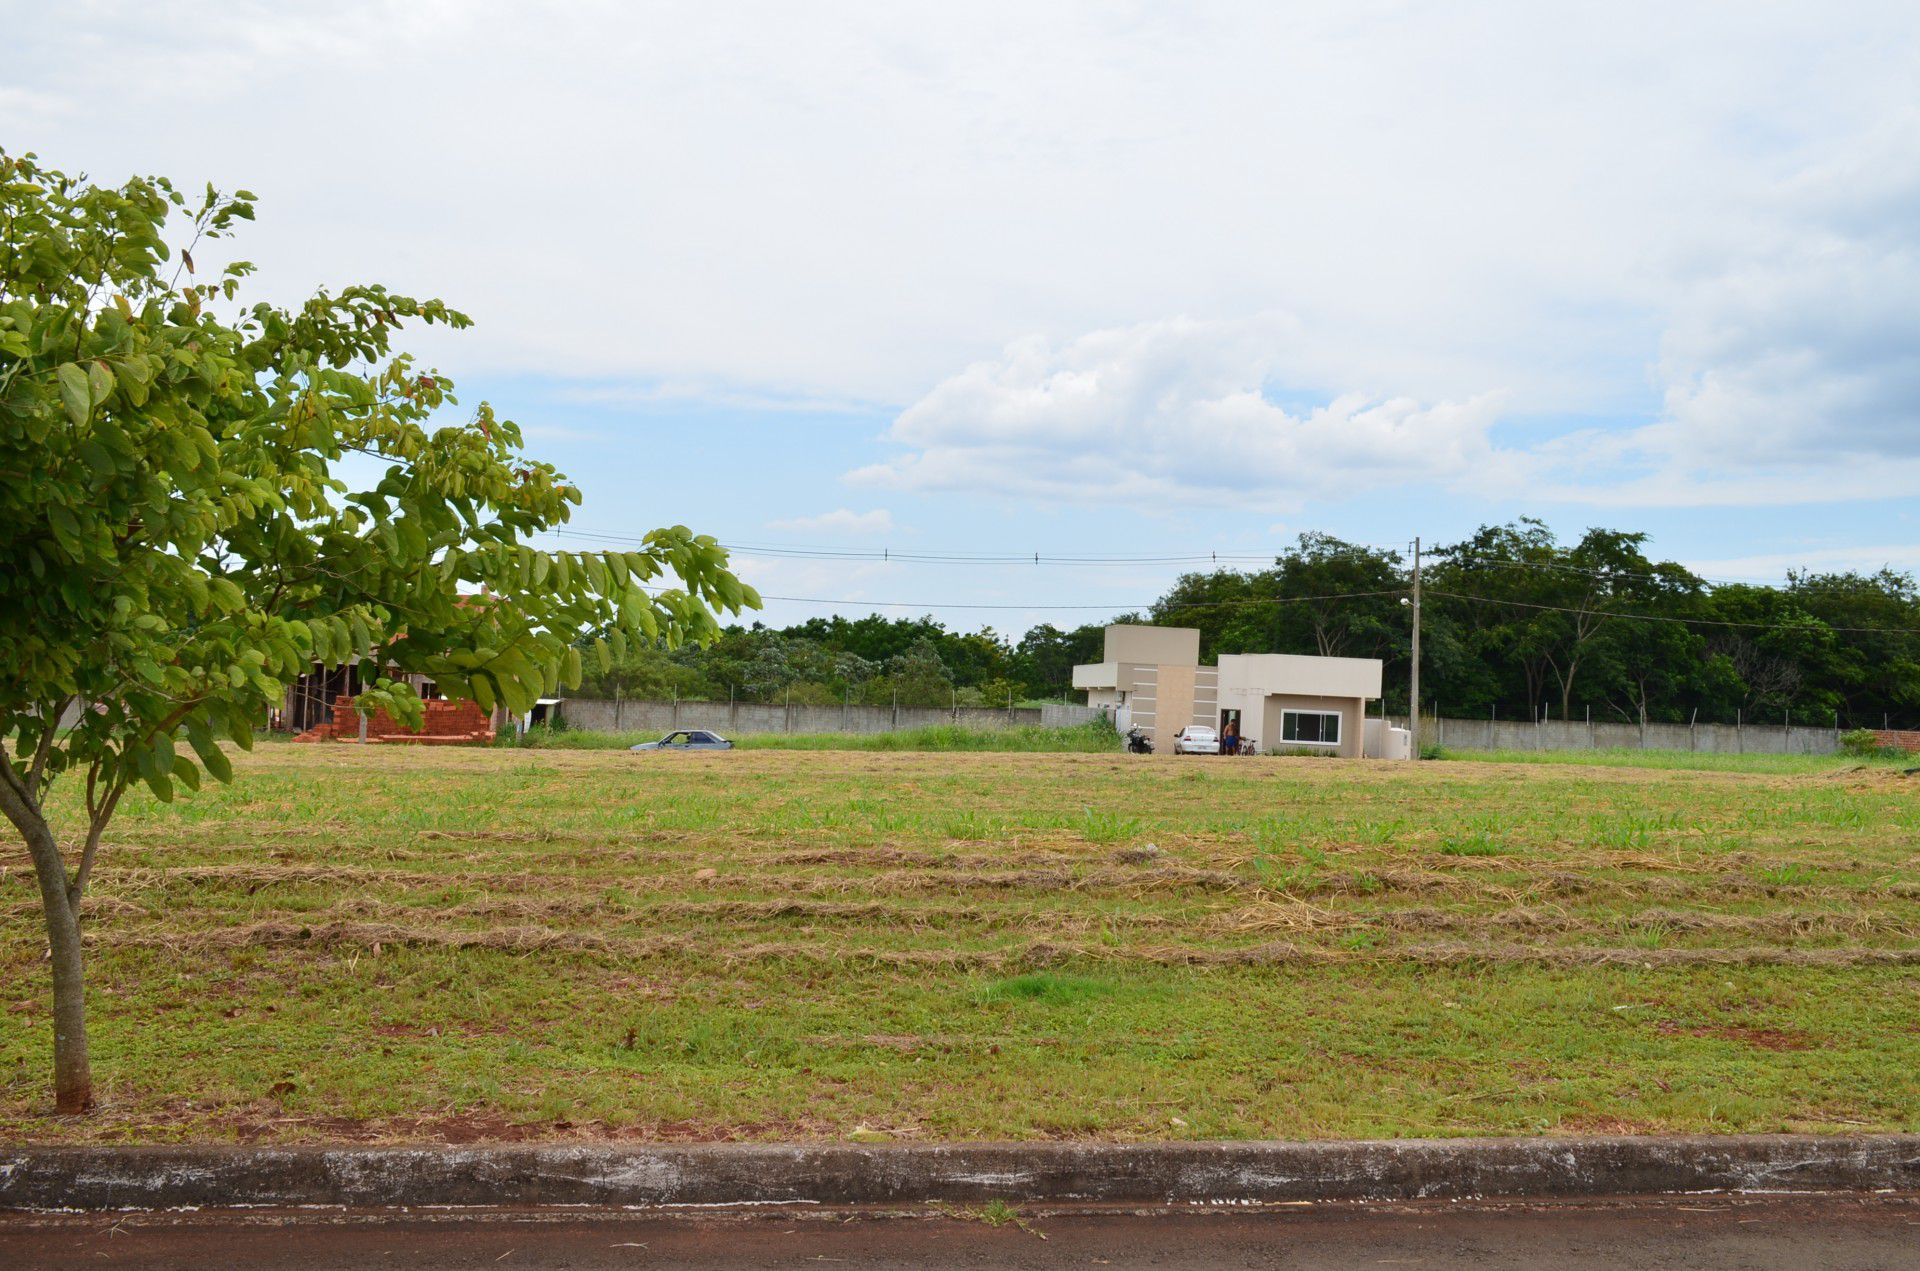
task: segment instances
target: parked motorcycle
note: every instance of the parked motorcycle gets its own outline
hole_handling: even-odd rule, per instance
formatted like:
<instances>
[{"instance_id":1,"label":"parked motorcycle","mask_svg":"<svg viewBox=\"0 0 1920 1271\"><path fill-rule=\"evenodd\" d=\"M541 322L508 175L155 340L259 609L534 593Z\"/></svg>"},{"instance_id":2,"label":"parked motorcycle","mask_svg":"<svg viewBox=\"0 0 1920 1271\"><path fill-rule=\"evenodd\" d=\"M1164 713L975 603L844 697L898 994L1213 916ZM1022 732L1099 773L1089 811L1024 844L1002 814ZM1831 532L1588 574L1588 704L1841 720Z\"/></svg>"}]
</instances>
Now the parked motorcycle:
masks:
<instances>
[{"instance_id":1,"label":"parked motorcycle","mask_svg":"<svg viewBox=\"0 0 1920 1271\"><path fill-rule=\"evenodd\" d=\"M1153 744L1140 728L1135 727L1129 730L1125 739L1127 752L1138 754L1153 754Z\"/></svg>"}]
</instances>

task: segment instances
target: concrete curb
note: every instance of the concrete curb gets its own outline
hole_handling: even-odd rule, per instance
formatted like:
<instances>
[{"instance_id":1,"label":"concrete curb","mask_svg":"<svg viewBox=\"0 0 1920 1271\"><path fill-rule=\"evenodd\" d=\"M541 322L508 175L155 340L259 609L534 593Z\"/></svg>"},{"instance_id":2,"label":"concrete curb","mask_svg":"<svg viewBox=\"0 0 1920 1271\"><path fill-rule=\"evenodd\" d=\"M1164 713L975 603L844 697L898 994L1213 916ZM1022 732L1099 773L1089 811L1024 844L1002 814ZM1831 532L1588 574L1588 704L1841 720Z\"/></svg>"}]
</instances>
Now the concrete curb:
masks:
<instances>
[{"instance_id":1,"label":"concrete curb","mask_svg":"<svg viewBox=\"0 0 1920 1271\"><path fill-rule=\"evenodd\" d=\"M0 1148L0 1208L93 1210L257 1206L469 1206L981 1203L995 1198L1016 1203L1202 1204L1326 1200L1404 1200L1482 1196L1567 1197L1729 1191L1920 1191L1920 1135L1828 1136L1783 1135L1127 1144L796 1145L403 1147L144 1147Z\"/></svg>"}]
</instances>

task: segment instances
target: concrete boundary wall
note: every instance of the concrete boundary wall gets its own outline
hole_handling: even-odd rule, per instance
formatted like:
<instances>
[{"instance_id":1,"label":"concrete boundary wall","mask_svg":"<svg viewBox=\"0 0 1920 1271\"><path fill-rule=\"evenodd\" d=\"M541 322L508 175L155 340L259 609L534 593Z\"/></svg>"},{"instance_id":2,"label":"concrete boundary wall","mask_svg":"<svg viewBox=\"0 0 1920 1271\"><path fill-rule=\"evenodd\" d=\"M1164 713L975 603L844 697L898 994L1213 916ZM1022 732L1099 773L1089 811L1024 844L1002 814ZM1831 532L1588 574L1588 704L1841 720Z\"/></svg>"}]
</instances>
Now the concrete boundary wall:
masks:
<instances>
[{"instance_id":1,"label":"concrete boundary wall","mask_svg":"<svg viewBox=\"0 0 1920 1271\"><path fill-rule=\"evenodd\" d=\"M678 728L705 728L725 734L784 732L869 734L951 724L984 729L1023 725L1070 727L1110 716L1101 709L1074 704L1048 704L1041 708L821 706L745 703L568 698L560 709L566 726L587 731L662 733ZM1462 750L1575 751L1597 749L1637 749L1709 753L1829 755L1838 753L1840 732L1830 727L1783 726L1776 724L1634 724L1549 720L1540 722L1428 717L1422 720L1422 742ZM1404 715L1389 720L1402 729L1409 723Z\"/></svg>"},{"instance_id":2,"label":"concrete boundary wall","mask_svg":"<svg viewBox=\"0 0 1920 1271\"><path fill-rule=\"evenodd\" d=\"M1292 1142L1081 1143L1063 1142L926 1145L776 1144L441 1147L255 1147L207 1146L0 1148L0 1210L96 1210L253 1206L511 1206L976 1203L997 1199L1018 1203L1186 1204L1489 1197L1570 1197L1714 1191L1910 1190L1920 1186L1920 1135L1675 1136Z\"/></svg>"},{"instance_id":3,"label":"concrete boundary wall","mask_svg":"<svg viewBox=\"0 0 1920 1271\"><path fill-rule=\"evenodd\" d=\"M1643 728L1632 724L1549 720L1538 722L1427 717L1422 720L1422 745L1436 744L1458 750L1515 750L1570 751L1597 749L1634 749L1729 754L1833 755L1839 752L1839 731L1832 728L1772 725L1682 724L1650 723ZM1406 716L1392 717L1394 727L1408 727Z\"/></svg>"},{"instance_id":4,"label":"concrete boundary wall","mask_svg":"<svg viewBox=\"0 0 1920 1271\"><path fill-rule=\"evenodd\" d=\"M680 728L710 729L724 735L779 732L869 734L951 724L987 729L1021 725L1068 727L1106 716L1100 710L1079 705L1049 704L1041 708L938 708L849 705L823 706L746 703L566 698L559 711L567 727L588 731L663 733Z\"/></svg>"}]
</instances>

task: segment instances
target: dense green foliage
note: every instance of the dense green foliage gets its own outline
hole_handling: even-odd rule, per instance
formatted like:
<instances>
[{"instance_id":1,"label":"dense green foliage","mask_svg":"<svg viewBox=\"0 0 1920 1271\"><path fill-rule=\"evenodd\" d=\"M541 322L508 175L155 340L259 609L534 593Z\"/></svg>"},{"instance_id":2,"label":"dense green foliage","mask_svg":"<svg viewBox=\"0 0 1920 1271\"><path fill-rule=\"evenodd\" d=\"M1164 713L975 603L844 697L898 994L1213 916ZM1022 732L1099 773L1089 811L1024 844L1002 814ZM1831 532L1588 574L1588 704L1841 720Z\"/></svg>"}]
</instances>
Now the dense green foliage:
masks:
<instances>
[{"instance_id":1,"label":"dense green foliage","mask_svg":"<svg viewBox=\"0 0 1920 1271\"><path fill-rule=\"evenodd\" d=\"M712 612L757 605L713 540L676 526L623 553L543 553L524 540L565 523L580 494L558 471L521 454L519 429L482 405L461 421L432 426L454 402L451 383L391 351L392 335L405 323L467 325L456 310L364 285L316 295L294 308L238 301L247 263L199 273L192 254L253 218L252 194L188 196L161 177L100 186L0 151L0 809L30 849L46 909L62 1018L56 1049L75 1060L60 1076L62 1108L86 1106L76 913L103 831L126 790L142 784L161 800L232 773L221 736L244 747L299 675L356 661L364 669L361 705L417 722L421 708L412 677L430 678L444 694L524 711L540 693L580 680L582 630L599 632L591 652L607 663L631 641L673 643L718 632ZM86 829L67 847L55 842L42 811L49 789L66 780L84 787ZM655 593L650 584L671 574L684 585Z\"/></svg>"},{"instance_id":2,"label":"dense green foliage","mask_svg":"<svg viewBox=\"0 0 1920 1271\"><path fill-rule=\"evenodd\" d=\"M1069 687L1074 664L1100 660L1102 633L1097 625L1066 631L1042 624L1014 643L989 628L971 633L952 632L934 619L846 618L834 615L780 629L731 627L708 646L669 649L659 642L634 646L608 673L588 672L581 686L582 695L772 702L790 699L798 705L855 704L918 706L1002 706L1038 695L1056 698Z\"/></svg>"},{"instance_id":3,"label":"dense green foliage","mask_svg":"<svg viewBox=\"0 0 1920 1271\"><path fill-rule=\"evenodd\" d=\"M1646 554L1647 535L1595 528L1568 545L1535 520L1520 520L1432 550L1424 560L1423 698L1447 714L1614 720L1756 722L1920 726L1920 595L1910 574L1793 574L1784 587L1708 583L1682 567ZM1070 691L1072 666L1101 657L1101 626L1035 627L1016 641L991 631L958 634L932 619L831 618L784 628L732 628L709 649L639 648L608 677L589 677L582 691L632 696L768 700L871 703L996 705L1013 698L1059 698ZM1269 569L1188 574L1138 620L1200 628L1204 661L1224 653L1281 652L1382 658L1387 664L1388 705L1407 709L1410 563L1403 555L1307 533Z\"/></svg>"}]
</instances>

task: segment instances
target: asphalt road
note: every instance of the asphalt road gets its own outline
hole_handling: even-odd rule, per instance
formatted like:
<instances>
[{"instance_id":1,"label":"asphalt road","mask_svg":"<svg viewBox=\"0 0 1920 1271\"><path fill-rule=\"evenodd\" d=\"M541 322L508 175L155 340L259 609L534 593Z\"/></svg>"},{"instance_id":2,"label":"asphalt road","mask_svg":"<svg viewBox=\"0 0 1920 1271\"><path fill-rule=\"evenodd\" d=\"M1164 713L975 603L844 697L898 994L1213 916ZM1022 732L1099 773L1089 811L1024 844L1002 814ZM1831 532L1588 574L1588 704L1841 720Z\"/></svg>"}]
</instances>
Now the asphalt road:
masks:
<instances>
[{"instance_id":1,"label":"asphalt road","mask_svg":"<svg viewBox=\"0 0 1920 1271\"><path fill-rule=\"evenodd\" d=\"M1122 1214L1046 1210L997 1227L975 1217L808 1211L650 1215L600 1212L269 1212L94 1215L0 1215L0 1267L255 1268L682 1267L967 1267L1348 1268L1357 1266L1587 1268L1920 1268L1920 1197L1708 1197L1610 1202L1323 1205Z\"/></svg>"}]
</instances>

